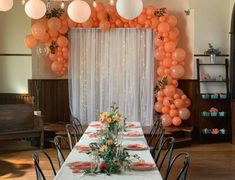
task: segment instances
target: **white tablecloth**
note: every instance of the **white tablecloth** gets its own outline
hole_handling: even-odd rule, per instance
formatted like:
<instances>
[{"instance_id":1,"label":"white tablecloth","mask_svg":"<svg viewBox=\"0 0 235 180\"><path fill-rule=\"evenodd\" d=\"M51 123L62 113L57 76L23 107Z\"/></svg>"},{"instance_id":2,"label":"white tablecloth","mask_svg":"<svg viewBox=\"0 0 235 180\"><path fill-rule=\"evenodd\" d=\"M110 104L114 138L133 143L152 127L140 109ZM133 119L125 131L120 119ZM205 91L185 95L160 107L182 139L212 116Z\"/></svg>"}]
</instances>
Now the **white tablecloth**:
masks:
<instances>
[{"instance_id":1,"label":"white tablecloth","mask_svg":"<svg viewBox=\"0 0 235 180\"><path fill-rule=\"evenodd\" d=\"M90 157L85 153L78 153L78 152L74 147L73 149L66 159L66 160L61 168L58 172L55 178L55 180L70 180L74 179L93 180L107 180L105 179L112 180L162 180L162 178L160 172L156 169L148 171L127 171L120 174L112 174L109 176L105 174L93 175L83 175L82 173L74 174L71 170L66 164L77 161L91 161ZM128 151L130 155L131 154L135 154L139 155L142 159L149 163L154 163L154 161L151 155L149 150L143 150L139 151ZM124 144L137 143L141 143L147 145L146 141L144 136L140 136L138 137L124 137L123 145ZM87 134L84 134L76 145L87 145L91 142L95 142L95 138L89 138ZM97 131L96 130L95 128L89 126L86 131L87 132ZM133 131L138 131L142 133L143 134L142 128L134 128ZM139 126L141 125L137 122L134 122ZM92 123L96 123L98 122L94 122Z\"/></svg>"}]
</instances>

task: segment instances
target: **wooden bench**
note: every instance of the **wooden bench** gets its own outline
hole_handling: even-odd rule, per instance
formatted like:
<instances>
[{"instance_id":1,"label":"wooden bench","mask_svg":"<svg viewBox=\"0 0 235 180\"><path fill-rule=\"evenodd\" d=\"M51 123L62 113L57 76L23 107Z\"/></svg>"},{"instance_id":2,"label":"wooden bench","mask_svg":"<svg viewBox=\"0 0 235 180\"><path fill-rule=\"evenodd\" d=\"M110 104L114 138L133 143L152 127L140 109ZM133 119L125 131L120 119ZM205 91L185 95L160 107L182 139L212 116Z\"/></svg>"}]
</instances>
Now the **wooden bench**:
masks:
<instances>
[{"instance_id":1,"label":"wooden bench","mask_svg":"<svg viewBox=\"0 0 235 180\"><path fill-rule=\"evenodd\" d=\"M38 117L39 116L34 116L34 113L32 104L7 104L3 105L0 105L0 140L14 140L19 139L36 138L40 138L40 148L43 148L44 140L44 133L43 122L42 118Z\"/></svg>"}]
</instances>

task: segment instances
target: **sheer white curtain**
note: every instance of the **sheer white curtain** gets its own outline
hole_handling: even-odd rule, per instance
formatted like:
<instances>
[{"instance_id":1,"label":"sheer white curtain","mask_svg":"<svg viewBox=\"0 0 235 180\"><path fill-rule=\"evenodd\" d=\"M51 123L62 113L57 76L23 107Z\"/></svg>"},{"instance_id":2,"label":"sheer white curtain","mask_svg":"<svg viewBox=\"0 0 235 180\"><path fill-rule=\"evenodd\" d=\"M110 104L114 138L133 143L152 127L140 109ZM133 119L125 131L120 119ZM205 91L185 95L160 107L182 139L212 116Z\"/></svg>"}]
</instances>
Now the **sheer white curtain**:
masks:
<instances>
[{"instance_id":1,"label":"sheer white curtain","mask_svg":"<svg viewBox=\"0 0 235 180\"><path fill-rule=\"evenodd\" d=\"M127 121L139 121L143 125L150 125L152 122L153 107L154 71L153 44L153 32L149 29L138 30L134 29L113 29L104 33L97 29L72 29L70 33L71 48L69 71L69 86L70 108L73 115L81 120L82 124L87 124L92 121L97 120L98 114L103 111L107 111L112 103L116 102L122 114L127 117Z\"/></svg>"}]
</instances>

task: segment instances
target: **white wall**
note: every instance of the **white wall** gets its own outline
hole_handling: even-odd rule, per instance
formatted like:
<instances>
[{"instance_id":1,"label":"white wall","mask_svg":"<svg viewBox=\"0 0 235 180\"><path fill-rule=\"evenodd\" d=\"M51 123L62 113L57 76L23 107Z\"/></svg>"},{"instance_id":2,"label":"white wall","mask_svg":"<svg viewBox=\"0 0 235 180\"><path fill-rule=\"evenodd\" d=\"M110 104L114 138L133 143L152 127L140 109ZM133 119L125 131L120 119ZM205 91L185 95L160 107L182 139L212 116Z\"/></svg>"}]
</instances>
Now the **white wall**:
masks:
<instances>
[{"instance_id":1,"label":"white wall","mask_svg":"<svg viewBox=\"0 0 235 180\"><path fill-rule=\"evenodd\" d=\"M31 23L29 18L27 18L24 12L24 8L19 1L14 1L13 9L7 12L0 12L0 54L29 54L32 52L24 46L24 36L28 33L30 33L30 25ZM0 56L0 93L28 93L28 85L27 81L32 78L32 69L31 67L32 63L31 56Z\"/></svg>"}]
</instances>

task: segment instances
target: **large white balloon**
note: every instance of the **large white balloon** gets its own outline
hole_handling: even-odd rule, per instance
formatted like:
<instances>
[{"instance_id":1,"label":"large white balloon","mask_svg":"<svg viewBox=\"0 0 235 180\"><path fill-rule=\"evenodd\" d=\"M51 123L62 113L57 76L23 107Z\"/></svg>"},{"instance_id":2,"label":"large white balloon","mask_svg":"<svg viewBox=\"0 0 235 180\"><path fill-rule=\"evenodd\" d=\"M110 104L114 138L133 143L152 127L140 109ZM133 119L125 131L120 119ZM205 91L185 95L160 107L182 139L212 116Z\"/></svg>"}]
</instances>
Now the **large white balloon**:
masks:
<instances>
[{"instance_id":1,"label":"large white balloon","mask_svg":"<svg viewBox=\"0 0 235 180\"><path fill-rule=\"evenodd\" d=\"M141 13L143 9L143 4L142 0L118 0L116 4L116 8L119 15L124 18L130 20L135 18L139 16Z\"/></svg>"},{"instance_id":2,"label":"large white balloon","mask_svg":"<svg viewBox=\"0 0 235 180\"><path fill-rule=\"evenodd\" d=\"M6 11L10 10L13 6L13 0L0 0L0 11Z\"/></svg>"},{"instance_id":3,"label":"large white balloon","mask_svg":"<svg viewBox=\"0 0 235 180\"><path fill-rule=\"evenodd\" d=\"M71 2L68 7L68 15L73 21L78 23L82 23L88 20L91 14L91 9L88 3L84 1L80 0L75 0Z\"/></svg>"},{"instance_id":4,"label":"large white balloon","mask_svg":"<svg viewBox=\"0 0 235 180\"><path fill-rule=\"evenodd\" d=\"M28 16L33 19L39 19L43 17L45 15L46 11L46 6L44 2L40 0L29 0L25 5L25 11Z\"/></svg>"}]
</instances>

